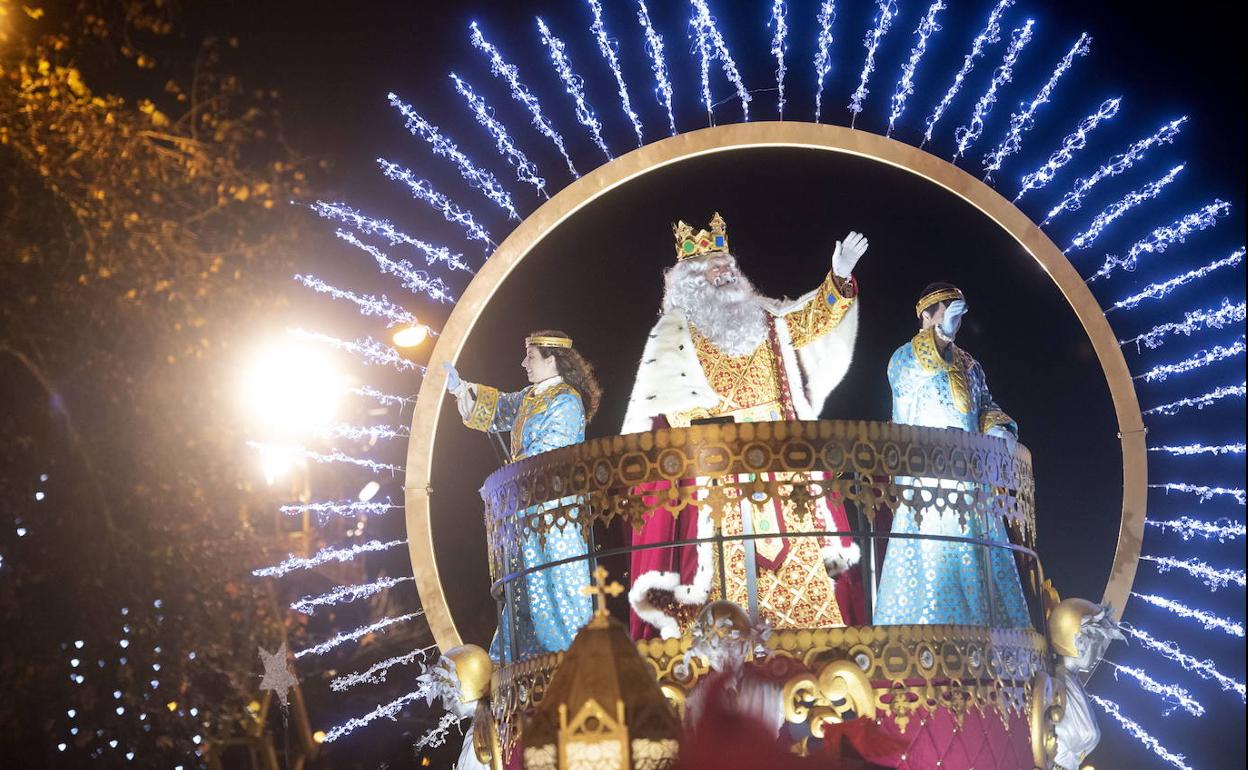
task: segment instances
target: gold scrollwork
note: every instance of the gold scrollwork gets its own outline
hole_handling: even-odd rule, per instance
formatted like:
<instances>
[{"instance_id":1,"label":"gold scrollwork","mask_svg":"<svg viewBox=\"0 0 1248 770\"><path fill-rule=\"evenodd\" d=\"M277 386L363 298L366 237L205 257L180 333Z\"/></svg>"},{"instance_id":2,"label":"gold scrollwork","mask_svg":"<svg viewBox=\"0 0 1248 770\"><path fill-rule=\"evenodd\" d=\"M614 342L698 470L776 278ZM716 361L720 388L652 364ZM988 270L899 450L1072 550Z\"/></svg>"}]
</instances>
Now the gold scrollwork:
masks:
<instances>
[{"instance_id":1,"label":"gold scrollwork","mask_svg":"<svg viewBox=\"0 0 1248 770\"><path fill-rule=\"evenodd\" d=\"M1057 751L1057 742L1055 726L1064 716L1065 694L1059 680L1053 678L1046 671L1040 671L1035 676L1032 683L1028 714L1030 733L1030 739L1035 767L1042 770L1051 767Z\"/></svg>"}]
</instances>

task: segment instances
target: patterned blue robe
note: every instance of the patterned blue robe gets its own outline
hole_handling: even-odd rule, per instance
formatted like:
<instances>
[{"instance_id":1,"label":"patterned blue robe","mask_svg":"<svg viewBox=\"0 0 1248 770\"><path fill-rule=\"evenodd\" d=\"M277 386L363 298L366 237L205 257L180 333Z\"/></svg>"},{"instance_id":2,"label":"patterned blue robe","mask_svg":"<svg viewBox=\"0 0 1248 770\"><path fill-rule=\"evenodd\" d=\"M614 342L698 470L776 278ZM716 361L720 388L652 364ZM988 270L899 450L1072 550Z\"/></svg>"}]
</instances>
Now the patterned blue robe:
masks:
<instances>
[{"instance_id":1,"label":"patterned blue robe","mask_svg":"<svg viewBox=\"0 0 1248 770\"><path fill-rule=\"evenodd\" d=\"M499 630L491 645L491 658L510 661L513 649L520 659L567 649L577 631L590 619L592 613L591 598L580 591L590 584L588 561L577 561L528 574L524 580L512 582L510 608L505 604ZM512 461L584 441L585 433L585 412L579 393L556 377L509 394L488 386L474 384L478 399L464 422L468 427L489 432L511 431ZM588 553L586 543L578 529L570 526L563 530L553 529L545 535L544 545L531 535L523 539L517 558L507 565L508 573Z\"/></svg>"},{"instance_id":2,"label":"patterned blue robe","mask_svg":"<svg viewBox=\"0 0 1248 770\"><path fill-rule=\"evenodd\" d=\"M888 545L875 606L874 624L960 624L1017 628L1031 625L1012 551L961 543L893 538ZM892 422L938 428L953 428L982 433L999 426L1017 435L1017 426L992 400L981 365L951 343L942 354L935 344L934 332L929 329L898 349L889 361L888 376L892 392ZM892 522L892 533L959 536L1009 543L1004 524L998 517L969 516L963 529L955 511L924 508L918 525L914 509L902 502ZM965 487L965 483L932 479L897 478L900 484L922 484L950 492ZM913 499L913 492L905 492L902 500Z\"/></svg>"}]
</instances>

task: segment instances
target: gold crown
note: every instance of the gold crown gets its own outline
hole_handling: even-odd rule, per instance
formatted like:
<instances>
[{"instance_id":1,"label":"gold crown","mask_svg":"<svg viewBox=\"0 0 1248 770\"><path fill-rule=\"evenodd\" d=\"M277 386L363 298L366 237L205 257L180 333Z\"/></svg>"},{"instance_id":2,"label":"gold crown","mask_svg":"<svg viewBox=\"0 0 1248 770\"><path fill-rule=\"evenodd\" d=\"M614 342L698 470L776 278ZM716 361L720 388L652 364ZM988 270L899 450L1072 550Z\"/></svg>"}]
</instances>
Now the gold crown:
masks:
<instances>
[{"instance_id":1,"label":"gold crown","mask_svg":"<svg viewBox=\"0 0 1248 770\"><path fill-rule=\"evenodd\" d=\"M964 296L960 290L955 287L938 289L920 298L915 306L916 315L921 317L922 311L937 303L941 302L964 299Z\"/></svg>"},{"instance_id":2,"label":"gold crown","mask_svg":"<svg viewBox=\"0 0 1248 770\"><path fill-rule=\"evenodd\" d=\"M525 342L526 346L568 348L572 348L573 344L572 339L566 337L550 336L538 336L534 335L526 338Z\"/></svg>"},{"instance_id":3,"label":"gold crown","mask_svg":"<svg viewBox=\"0 0 1248 770\"><path fill-rule=\"evenodd\" d=\"M678 261L710 254L728 252L725 222L717 211L710 221L710 231L701 230L694 234L693 227L682 220L673 225Z\"/></svg>"}]
</instances>

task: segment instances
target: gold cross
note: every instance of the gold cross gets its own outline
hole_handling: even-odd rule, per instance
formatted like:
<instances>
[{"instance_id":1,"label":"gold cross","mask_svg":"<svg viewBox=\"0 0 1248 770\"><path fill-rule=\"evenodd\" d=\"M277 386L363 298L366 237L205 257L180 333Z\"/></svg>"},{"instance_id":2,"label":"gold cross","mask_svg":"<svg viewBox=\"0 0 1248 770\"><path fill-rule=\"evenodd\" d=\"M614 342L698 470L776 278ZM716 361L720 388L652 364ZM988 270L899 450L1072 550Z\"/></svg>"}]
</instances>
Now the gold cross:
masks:
<instances>
[{"instance_id":1,"label":"gold cross","mask_svg":"<svg viewBox=\"0 0 1248 770\"><path fill-rule=\"evenodd\" d=\"M606 583L609 573L604 567L599 566L592 573L595 583L594 585L582 587L580 592L585 595L597 597L597 609L595 615L599 617L605 617L609 615L606 606L606 599L607 595L614 597L619 596L624 590L623 586L617 582Z\"/></svg>"}]
</instances>

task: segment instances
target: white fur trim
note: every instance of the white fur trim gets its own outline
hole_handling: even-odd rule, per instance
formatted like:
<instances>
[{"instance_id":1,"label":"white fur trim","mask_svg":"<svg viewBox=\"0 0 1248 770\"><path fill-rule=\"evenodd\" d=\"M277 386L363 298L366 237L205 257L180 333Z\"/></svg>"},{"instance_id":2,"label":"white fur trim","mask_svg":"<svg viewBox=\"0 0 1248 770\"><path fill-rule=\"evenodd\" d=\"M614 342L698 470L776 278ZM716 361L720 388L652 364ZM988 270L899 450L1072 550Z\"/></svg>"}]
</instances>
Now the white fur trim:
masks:
<instances>
[{"instance_id":1,"label":"white fur trim","mask_svg":"<svg viewBox=\"0 0 1248 770\"><path fill-rule=\"evenodd\" d=\"M678 638L683 634L678 622L648 601L647 592L652 589L671 591L676 602L685 605L703 605L709 598L712 584L713 558L710 541L697 544L697 567L691 584L681 584L678 572L650 571L634 576L629 593L630 604L641 619L659 630L662 638ZM713 526L709 516L699 510L696 532L698 539L708 540L713 534Z\"/></svg>"},{"instance_id":2,"label":"white fur trim","mask_svg":"<svg viewBox=\"0 0 1248 770\"><path fill-rule=\"evenodd\" d=\"M634 433L650 430L652 418L661 415L671 415L697 408L710 409L716 406L720 399L708 382L698 360L687 322L681 313L674 311L662 315L652 330L646 343L626 412L621 433Z\"/></svg>"},{"instance_id":3,"label":"white fur trim","mask_svg":"<svg viewBox=\"0 0 1248 770\"><path fill-rule=\"evenodd\" d=\"M848 546L839 545L840 538L835 538L839 544L824 546L821 551L825 566L831 577L836 577L858 563L860 559L860 548L856 543L852 543Z\"/></svg>"},{"instance_id":4,"label":"white fur trim","mask_svg":"<svg viewBox=\"0 0 1248 770\"><path fill-rule=\"evenodd\" d=\"M838 325L828 333L821 336L795 353L805 376L803 383L805 392L814 416L805 419L816 419L828 397L844 378L852 361L858 327L860 299L855 300Z\"/></svg>"}]
</instances>

